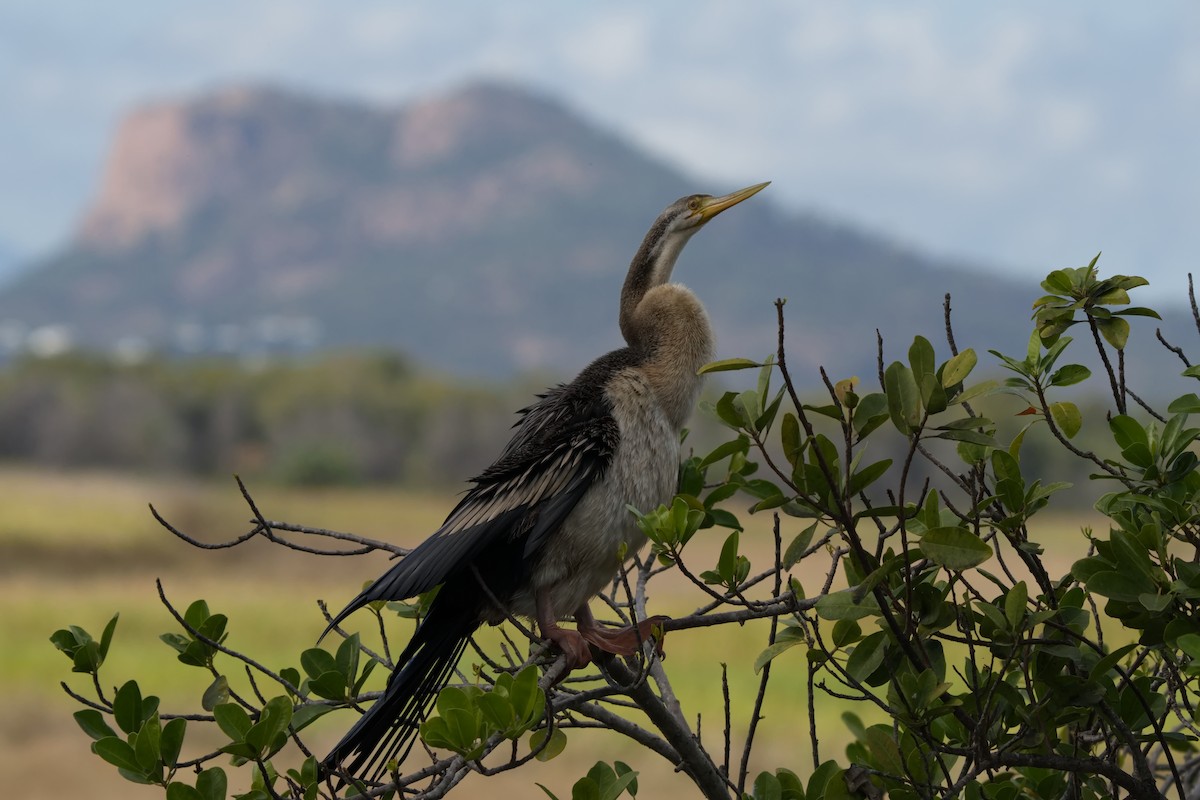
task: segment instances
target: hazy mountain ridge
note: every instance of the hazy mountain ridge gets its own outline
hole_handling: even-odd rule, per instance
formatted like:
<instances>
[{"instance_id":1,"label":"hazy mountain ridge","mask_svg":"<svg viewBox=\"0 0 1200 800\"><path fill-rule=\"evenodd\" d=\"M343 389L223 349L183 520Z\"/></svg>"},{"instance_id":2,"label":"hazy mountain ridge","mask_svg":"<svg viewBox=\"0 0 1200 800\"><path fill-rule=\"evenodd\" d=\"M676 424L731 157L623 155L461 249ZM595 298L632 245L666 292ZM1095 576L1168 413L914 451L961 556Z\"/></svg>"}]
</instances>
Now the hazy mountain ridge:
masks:
<instances>
[{"instance_id":1,"label":"hazy mountain ridge","mask_svg":"<svg viewBox=\"0 0 1200 800\"><path fill-rule=\"evenodd\" d=\"M67 324L72 340L101 348L125 346L190 351L356 345L393 346L456 373L501 375L532 367L569 372L619 341L615 323L616 298L630 257L660 208L684 193L736 189L682 176L548 99L512 86L481 84L399 108L384 108L266 88L231 88L184 100L154 103L133 112L120 127L95 201L68 246L0 291L0 323L34 329ZM941 337L941 297L952 291L961 346L980 341L1018 351L1023 349L1029 305L1039 290L933 260L869 234L810 215L785 215L771 202L769 190L715 222L688 246L675 273L709 304L724 355L764 355L775 343L774 297L788 295L789 341L798 364L827 364L837 373L874 374L875 327L883 329L891 358L903 353L914 332ZM747 175L744 184L772 178L768 175Z\"/></svg>"}]
</instances>

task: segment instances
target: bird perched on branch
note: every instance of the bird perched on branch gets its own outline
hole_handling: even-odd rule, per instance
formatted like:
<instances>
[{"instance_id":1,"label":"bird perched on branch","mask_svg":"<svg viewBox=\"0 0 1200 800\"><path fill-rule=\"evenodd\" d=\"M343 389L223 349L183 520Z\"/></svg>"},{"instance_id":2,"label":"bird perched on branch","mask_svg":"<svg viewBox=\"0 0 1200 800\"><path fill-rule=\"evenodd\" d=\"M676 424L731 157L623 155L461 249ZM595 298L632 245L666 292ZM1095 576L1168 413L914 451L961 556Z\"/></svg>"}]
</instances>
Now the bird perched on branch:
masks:
<instances>
[{"instance_id":1,"label":"bird perched on branch","mask_svg":"<svg viewBox=\"0 0 1200 800\"><path fill-rule=\"evenodd\" d=\"M621 568L620 552L632 556L646 540L626 506L647 510L670 501L677 487L681 432L700 389L699 368L712 359L713 339L706 312L691 290L670 281L677 258L692 235L718 214L767 187L764 182L721 197L690 195L671 204L655 220L633 259L620 296L619 325L627 346L597 358L571 382L551 389L523 411L512 440L481 475L438 530L350 602L332 621L326 633L355 610L375 601L408 599L442 586L397 663L384 692L322 762L325 770L362 780L377 781L391 761L405 758L418 728L477 627L515 615L535 618L541 633L563 651L572 669L590 663L589 646L628 656L651 634L646 620L639 627L613 631L597 625L587 604ZM560 627L559 619L573 614L576 629Z\"/></svg>"}]
</instances>

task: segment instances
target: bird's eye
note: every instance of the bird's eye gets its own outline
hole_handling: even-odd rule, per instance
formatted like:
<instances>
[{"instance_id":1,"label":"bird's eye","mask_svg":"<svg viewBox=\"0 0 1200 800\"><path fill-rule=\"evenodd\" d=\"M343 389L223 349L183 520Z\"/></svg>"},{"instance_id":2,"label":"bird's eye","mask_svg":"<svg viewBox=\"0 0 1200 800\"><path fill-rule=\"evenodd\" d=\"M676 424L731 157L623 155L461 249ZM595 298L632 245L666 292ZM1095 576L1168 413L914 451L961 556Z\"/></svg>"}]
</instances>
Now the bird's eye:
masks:
<instances>
[{"instance_id":1,"label":"bird's eye","mask_svg":"<svg viewBox=\"0 0 1200 800\"><path fill-rule=\"evenodd\" d=\"M694 197L689 200L687 205L690 210L695 211L699 209L701 204L699 198Z\"/></svg>"}]
</instances>

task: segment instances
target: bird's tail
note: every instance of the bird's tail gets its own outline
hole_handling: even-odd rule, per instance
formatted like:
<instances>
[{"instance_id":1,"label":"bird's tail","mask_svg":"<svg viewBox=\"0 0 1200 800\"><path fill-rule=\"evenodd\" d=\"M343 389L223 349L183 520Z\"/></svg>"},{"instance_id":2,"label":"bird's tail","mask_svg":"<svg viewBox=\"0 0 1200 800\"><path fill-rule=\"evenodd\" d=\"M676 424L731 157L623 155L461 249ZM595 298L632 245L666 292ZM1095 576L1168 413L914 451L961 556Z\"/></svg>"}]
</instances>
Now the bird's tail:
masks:
<instances>
[{"instance_id":1,"label":"bird's tail","mask_svg":"<svg viewBox=\"0 0 1200 800\"><path fill-rule=\"evenodd\" d=\"M322 761L322 768L325 773L338 778L375 782L386 772L390 761L402 762L414 744L417 730L460 657L468 639L479 623L478 614L442 600L443 590L398 660L382 697L373 704Z\"/></svg>"}]
</instances>

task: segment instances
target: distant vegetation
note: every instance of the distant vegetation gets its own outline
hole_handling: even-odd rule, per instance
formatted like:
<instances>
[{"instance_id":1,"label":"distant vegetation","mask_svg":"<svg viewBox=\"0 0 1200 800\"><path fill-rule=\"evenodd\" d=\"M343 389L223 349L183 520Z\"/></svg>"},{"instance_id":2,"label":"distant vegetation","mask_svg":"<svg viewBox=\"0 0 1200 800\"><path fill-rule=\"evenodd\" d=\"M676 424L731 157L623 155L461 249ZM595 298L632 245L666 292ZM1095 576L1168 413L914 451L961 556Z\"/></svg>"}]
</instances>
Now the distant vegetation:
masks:
<instances>
[{"instance_id":1,"label":"distant vegetation","mask_svg":"<svg viewBox=\"0 0 1200 800\"><path fill-rule=\"evenodd\" d=\"M295 484L348 484L368 482L419 484L459 481L481 468L504 440L519 405L515 387L455 382L415 370L404 357L386 353L338 353L301 361L279 361L252 366L233 360L164 360L124 366L106 358L78 356L25 360L0 371L0 459L57 467L105 467L143 471L167 471L204 476L237 473Z\"/></svg>"},{"instance_id":2,"label":"distant vegetation","mask_svg":"<svg viewBox=\"0 0 1200 800\"><path fill-rule=\"evenodd\" d=\"M224 478L232 473L287 485L350 485L380 483L407 485L457 485L484 468L509 436L515 413L554 380L544 377L489 383L464 381L417 367L400 354L377 351L330 353L317 357L248 363L235 359L161 359L130 366L103 356L79 354L17 362L0 371L0 460L43 467L98 468ZM1087 467L1046 442L1029 442L1024 456L1033 465L1087 484ZM720 426L711 410L694 414L689 444L700 450L717 442ZM985 399L982 407L999 419L1002 429L1016 430L1024 418L1008 418ZM904 447L899 436L876 443L881 457ZM1098 424L1083 427L1081 442L1106 431ZM710 392L719 395L720 381L714 377ZM862 376L863 386L873 383L872 376Z\"/></svg>"}]
</instances>

